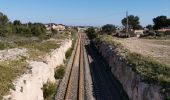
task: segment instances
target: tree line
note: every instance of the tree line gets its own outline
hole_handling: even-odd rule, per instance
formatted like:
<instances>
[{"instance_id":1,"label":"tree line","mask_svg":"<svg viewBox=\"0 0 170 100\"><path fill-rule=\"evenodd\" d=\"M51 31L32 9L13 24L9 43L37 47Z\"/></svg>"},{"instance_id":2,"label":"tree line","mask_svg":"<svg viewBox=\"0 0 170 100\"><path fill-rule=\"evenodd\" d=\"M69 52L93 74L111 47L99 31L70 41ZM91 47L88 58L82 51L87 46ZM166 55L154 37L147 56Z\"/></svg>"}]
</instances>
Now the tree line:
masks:
<instances>
[{"instance_id":1,"label":"tree line","mask_svg":"<svg viewBox=\"0 0 170 100\"><path fill-rule=\"evenodd\" d=\"M4 14L0 12L0 36L7 36L13 34L17 34L27 36L44 36L46 34L46 30L45 26L41 23L31 23L31 22L23 24L24 23L22 23L18 20L12 21L14 22L9 21L9 18Z\"/></svg>"},{"instance_id":2,"label":"tree line","mask_svg":"<svg viewBox=\"0 0 170 100\"><path fill-rule=\"evenodd\" d=\"M117 32L116 31L117 27L114 25L110 24L106 24L96 31L96 28L92 27L91 27L86 30L87 35L91 38L90 39L96 38L94 37L97 37L97 34L103 34L112 35L110 34L114 35L112 34ZM145 27L150 31L151 29L151 31L155 31L162 28L170 27L170 18L169 18L166 16L160 16L153 18L153 25L150 24ZM135 30L144 29L140 24L140 20L139 22L140 18L137 16L131 15L130 14L127 18L123 18L121 22L123 26L126 27L127 23L127 19L128 17L128 27L130 31L130 29ZM122 32L126 33L125 32L125 27L124 30Z\"/></svg>"}]
</instances>

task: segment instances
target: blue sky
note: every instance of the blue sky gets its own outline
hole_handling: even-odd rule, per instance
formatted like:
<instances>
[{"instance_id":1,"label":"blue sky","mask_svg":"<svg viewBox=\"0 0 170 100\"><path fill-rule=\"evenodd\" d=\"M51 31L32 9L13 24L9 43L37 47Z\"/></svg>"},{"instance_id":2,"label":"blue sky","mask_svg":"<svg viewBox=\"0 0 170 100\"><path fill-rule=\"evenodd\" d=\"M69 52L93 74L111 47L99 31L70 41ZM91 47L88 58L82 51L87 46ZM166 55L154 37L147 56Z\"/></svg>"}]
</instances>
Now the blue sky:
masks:
<instances>
[{"instance_id":1,"label":"blue sky","mask_svg":"<svg viewBox=\"0 0 170 100\"><path fill-rule=\"evenodd\" d=\"M61 23L69 25L93 25L98 26L106 24L110 24L121 25L121 20L125 15L125 11L129 10L129 14L131 14L136 15L140 17L140 21L143 26L148 24L152 24L152 18L153 18L160 15L165 15L169 17L170 17L170 0L0 0L0 12L2 12L7 15L11 21L18 19L22 21L22 22L26 22L30 21L33 22L41 22L46 23L50 22Z\"/></svg>"}]
</instances>

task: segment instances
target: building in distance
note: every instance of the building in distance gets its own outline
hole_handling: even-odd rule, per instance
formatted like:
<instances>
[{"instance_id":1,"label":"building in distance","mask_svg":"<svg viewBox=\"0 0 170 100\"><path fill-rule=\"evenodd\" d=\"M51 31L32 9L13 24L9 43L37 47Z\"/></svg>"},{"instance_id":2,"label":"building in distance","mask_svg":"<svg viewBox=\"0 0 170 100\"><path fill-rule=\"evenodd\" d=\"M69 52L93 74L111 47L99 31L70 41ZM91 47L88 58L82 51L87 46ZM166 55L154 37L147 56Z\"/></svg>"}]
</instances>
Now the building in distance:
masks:
<instances>
[{"instance_id":1,"label":"building in distance","mask_svg":"<svg viewBox=\"0 0 170 100\"><path fill-rule=\"evenodd\" d=\"M46 29L49 30L53 29L59 31L64 31L66 28L66 26L62 24L48 23L50 24L45 24Z\"/></svg>"}]
</instances>

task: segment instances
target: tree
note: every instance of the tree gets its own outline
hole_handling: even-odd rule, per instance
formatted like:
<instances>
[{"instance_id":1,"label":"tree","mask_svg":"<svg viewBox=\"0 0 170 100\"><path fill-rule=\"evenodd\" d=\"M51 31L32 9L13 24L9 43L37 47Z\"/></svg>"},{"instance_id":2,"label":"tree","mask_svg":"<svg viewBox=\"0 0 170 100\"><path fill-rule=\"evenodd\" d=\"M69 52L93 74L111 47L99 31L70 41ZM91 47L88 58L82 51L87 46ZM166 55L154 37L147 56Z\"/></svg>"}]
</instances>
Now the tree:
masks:
<instances>
[{"instance_id":1,"label":"tree","mask_svg":"<svg viewBox=\"0 0 170 100\"><path fill-rule=\"evenodd\" d=\"M137 29L141 29L143 27L140 25L139 18L138 16L130 15L128 17L128 22L129 28L136 30ZM122 21L122 26L123 24L126 28L127 22L127 18L123 18Z\"/></svg>"},{"instance_id":2,"label":"tree","mask_svg":"<svg viewBox=\"0 0 170 100\"><path fill-rule=\"evenodd\" d=\"M7 25L9 20L7 16L0 12L0 25Z\"/></svg>"},{"instance_id":3,"label":"tree","mask_svg":"<svg viewBox=\"0 0 170 100\"><path fill-rule=\"evenodd\" d=\"M34 23L33 25L32 23L31 30L32 34L36 36L42 36L46 34L46 29L44 25L40 23Z\"/></svg>"},{"instance_id":4,"label":"tree","mask_svg":"<svg viewBox=\"0 0 170 100\"><path fill-rule=\"evenodd\" d=\"M18 26L16 25L20 26L23 24L19 21L21 20L15 20L13 23L14 26Z\"/></svg>"},{"instance_id":5,"label":"tree","mask_svg":"<svg viewBox=\"0 0 170 100\"><path fill-rule=\"evenodd\" d=\"M10 30L9 25L9 20L7 16L0 12L0 35L5 36L8 32L9 34L9 28Z\"/></svg>"},{"instance_id":6,"label":"tree","mask_svg":"<svg viewBox=\"0 0 170 100\"><path fill-rule=\"evenodd\" d=\"M153 25L150 25L150 24L145 27L149 30L153 30Z\"/></svg>"},{"instance_id":7,"label":"tree","mask_svg":"<svg viewBox=\"0 0 170 100\"><path fill-rule=\"evenodd\" d=\"M90 38L88 39L93 39L97 37L97 34L94 27L91 27L86 30L87 36Z\"/></svg>"},{"instance_id":8,"label":"tree","mask_svg":"<svg viewBox=\"0 0 170 100\"><path fill-rule=\"evenodd\" d=\"M166 27L170 26L170 19L168 18L166 17L168 16L159 16L153 19L154 25L153 27L155 30L160 29L164 27Z\"/></svg>"},{"instance_id":9,"label":"tree","mask_svg":"<svg viewBox=\"0 0 170 100\"><path fill-rule=\"evenodd\" d=\"M111 34L116 32L116 27L113 25L111 24L107 24L102 27L102 31L101 32L105 34L111 35Z\"/></svg>"}]
</instances>

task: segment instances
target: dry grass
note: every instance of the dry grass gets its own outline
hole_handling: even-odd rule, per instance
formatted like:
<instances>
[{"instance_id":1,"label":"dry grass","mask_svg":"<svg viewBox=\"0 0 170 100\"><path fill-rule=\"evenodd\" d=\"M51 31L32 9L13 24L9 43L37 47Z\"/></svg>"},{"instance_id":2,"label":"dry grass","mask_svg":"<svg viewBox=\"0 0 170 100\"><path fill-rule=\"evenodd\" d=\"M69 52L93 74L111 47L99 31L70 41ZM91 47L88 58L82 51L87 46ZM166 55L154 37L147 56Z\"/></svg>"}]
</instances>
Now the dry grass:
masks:
<instances>
[{"instance_id":1,"label":"dry grass","mask_svg":"<svg viewBox=\"0 0 170 100\"><path fill-rule=\"evenodd\" d=\"M2 96L6 94L9 90L9 89L13 89L15 90L14 86L12 82L14 81L16 77L24 73L25 69L27 68L27 64L25 60L25 58L21 58L21 59L9 61L6 61L0 62L0 99L2 99Z\"/></svg>"},{"instance_id":2,"label":"dry grass","mask_svg":"<svg viewBox=\"0 0 170 100\"><path fill-rule=\"evenodd\" d=\"M162 41L163 40L147 40L145 39L143 40L135 38L123 39L115 38L111 36L103 36L100 38L99 39L109 44L115 46L114 51L118 52L119 54L133 70L134 71L141 75L145 77L144 81L151 83L158 84L162 86L163 93L164 92L170 92L170 68L169 63L170 65L170 60L166 58L167 56L167 55L162 54L162 52L164 53L168 53L169 54L169 46L165 45L163 45L166 48L165 51L162 51L165 48L162 48ZM155 58L154 56L161 56L165 59L168 61L163 60L159 58ZM168 56L169 58L170 56L168 54ZM166 42L168 41L169 43L168 39ZM161 45L159 44L161 43ZM158 42L155 42L156 41Z\"/></svg>"},{"instance_id":3,"label":"dry grass","mask_svg":"<svg viewBox=\"0 0 170 100\"><path fill-rule=\"evenodd\" d=\"M29 49L28 50L29 58L35 60L43 59L43 58L46 54L59 47L60 47L60 42L56 41L33 41L29 43L22 43L17 45L20 47Z\"/></svg>"},{"instance_id":4,"label":"dry grass","mask_svg":"<svg viewBox=\"0 0 170 100\"><path fill-rule=\"evenodd\" d=\"M6 95L10 89L14 89L15 90L14 86L12 82L19 76L23 74L27 67L26 59L38 60L42 60L46 54L50 53L53 50L59 47L60 47L62 41L69 37L69 34L65 33L59 33L48 39L41 39L37 37L28 37L16 36L4 37L0 37L0 50L8 49L13 48L25 48L28 50L27 52L29 56L29 58L23 57L21 57L21 59L14 60L10 61L6 61L0 62L0 100L2 99L2 96Z\"/></svg>"},{"instance_id":5,"label":"dry grass","mask_svg":"<svg viewBox=\"0 0 170 100\"><path fill-rule=\"evenodd\" d=\"M126 48L130 50L132 52L138 53L143 55L146 56L152 57L154 59L161 62L166 64L169 65L170 63L170 40L162 40L158 39L160 40L152 39L143 39L135 38L121 39L115 38L115 42L116 41L120 43Z\"/></svg>"}]
</instances>

